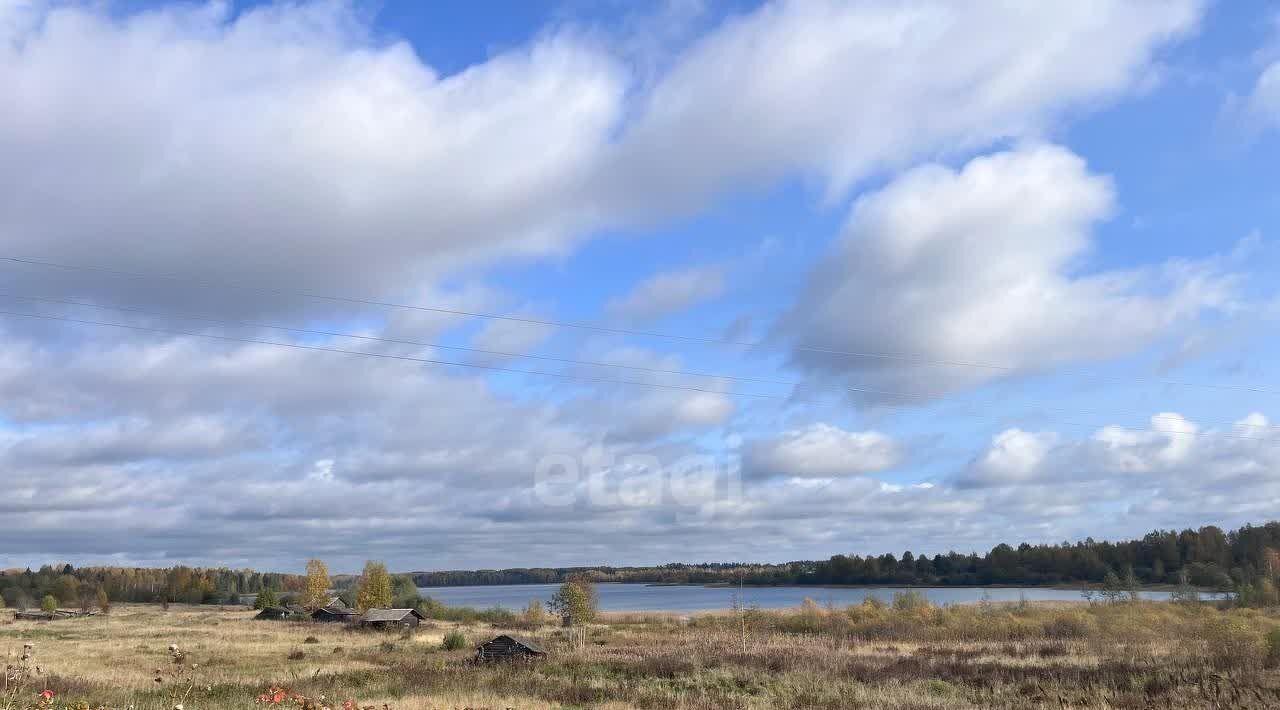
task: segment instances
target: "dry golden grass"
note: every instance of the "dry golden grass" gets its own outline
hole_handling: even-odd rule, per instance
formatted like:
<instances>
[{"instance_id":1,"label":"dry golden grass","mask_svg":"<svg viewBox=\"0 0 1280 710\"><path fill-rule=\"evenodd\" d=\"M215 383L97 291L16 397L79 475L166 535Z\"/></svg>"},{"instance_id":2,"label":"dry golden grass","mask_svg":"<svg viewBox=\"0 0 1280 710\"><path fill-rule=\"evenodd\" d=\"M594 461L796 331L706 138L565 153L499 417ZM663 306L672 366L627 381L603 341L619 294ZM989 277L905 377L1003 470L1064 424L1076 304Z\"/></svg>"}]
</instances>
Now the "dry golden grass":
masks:
<instances>
[{"instance_id":1,"label":"dry golden grass","mask_svg":"<svg viewBox=\"0 0 1280 710\"><path fill-rule=\"evenodd\" d=\"M585 645L573 644L554 626L531 630L554 651L546 662L511 666L469 665L470 651L440 651L443 633L459 627L475 642L509 629L433 622L413 635L371 633L325 624L253 621L251 611L196 607L121 606L108 616L43 622L0 622L0 651L12 657L33 642L42 684L58 692L59 700L120 708L171 708L177 691L186 708L249 708L268 686L282 686L335 705L347 698L404 710L456 708L715 708L765 708L1182 707L1280 707L1280 671L1270 668L1263 634L1280 626L1277 613L1149 603L1106 606L1047 605L893 609L861 604L844 610L809 609L751 614L744 643L741 621L730 613L689 616L674 614L609 614L590 630ZM182 664L172 662L170 643L182 649Z\"/></svg>"}]
</instances>

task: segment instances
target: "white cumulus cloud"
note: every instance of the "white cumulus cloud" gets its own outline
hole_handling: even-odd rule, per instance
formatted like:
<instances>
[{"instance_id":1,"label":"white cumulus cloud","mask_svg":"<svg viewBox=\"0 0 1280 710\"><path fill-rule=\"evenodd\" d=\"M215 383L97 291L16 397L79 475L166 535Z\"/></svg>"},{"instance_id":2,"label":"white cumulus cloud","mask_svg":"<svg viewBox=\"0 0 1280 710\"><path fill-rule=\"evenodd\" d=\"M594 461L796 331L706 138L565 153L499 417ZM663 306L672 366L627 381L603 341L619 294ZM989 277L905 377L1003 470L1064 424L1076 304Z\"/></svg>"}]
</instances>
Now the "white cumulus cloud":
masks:
<instances>
[{"instance_id":1,"label":"white cumulus cloud","mask_svg":"<svg viewBox=\"0 0 1280 710\"><path fill-rule=\"evenodd\" d=\"M1173 262L1160 267L1123 271L1089 271L1083 267L1094 244L1093 228L1116 209L1112 181L1090 172L1082 159L1059 146L1035 145L973 159L959 170L933 164L911 170L882 189L857 199L840 240L814 273L806 290L782 325L800 346L792 352L793 362L818 376L842 378L858 375L889 391L937 394L1004 375L1043 371L1064 363L1108 358L1130 353L1179 324L1190 322L1205 310L1230 304L1233 281L1211 260L1203 263ZM917 360L908 372L896 360L840 356L824 351L903 354ZM922 368L920 360L951 363Z\"/></svg>"}]
</instances>

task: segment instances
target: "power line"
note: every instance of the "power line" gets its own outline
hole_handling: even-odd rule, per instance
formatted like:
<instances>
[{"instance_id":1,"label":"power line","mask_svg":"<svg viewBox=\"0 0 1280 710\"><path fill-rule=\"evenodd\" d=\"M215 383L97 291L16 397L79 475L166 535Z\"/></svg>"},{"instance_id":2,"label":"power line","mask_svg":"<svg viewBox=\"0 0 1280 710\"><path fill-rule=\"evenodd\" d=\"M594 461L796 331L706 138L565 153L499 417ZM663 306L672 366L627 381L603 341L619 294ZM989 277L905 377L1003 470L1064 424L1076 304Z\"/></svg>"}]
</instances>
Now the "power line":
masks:
<instances>
[{"instance_id":1,"label":"power line","mask_svg":"<svg viewBox=\"0 0 1280 710\"><path fill-rule=\"evenodd\" d=\"M0 310L1 315L125 329L231 342L282 347L308 351L326 352L453 367L470 368L496 372L541 376L601 384L615 384L770 400L827 406L835 406L828 402L799 399L786 396L714 389L673 384L591 377L580 375L514 368L476 363L469 363L388 353L379 353L341 348L205 333L175 329L4 310ZM1182 430L1168 430L1153 427L1149 429L1131 429L1137 431L1197 437L1208 432L1190 432ZM1221 437L1267 442L1277 440L1261 437L1253 437L1217 432ZM1074 426L1096 428L1096 424L1062 421L1058 423ZM989 416L971 415L975 418L996 419Z\"/></svg>"},{"instance_id":2,"label":"power line","mask_svg":"<svg viewBox=\"0 0 1280 710\"><path fill-rule=\"evenodd\" d=\"M0 261L58 269L101 273L125 278L169 281L212 288L227 288L369 306L410 310L551 327L566 328L620 335L627 335L710 345L722 345L751 348L766 348L770 344L764 341L751 341L650 331L576 322L533 318L393 302L374 299L323 294L314 292L162 274L150 274L90 265L81 265L10 256L0 256ZM1024 369L1017 366L925 357L904 353L884 353L840 350L793 344L792 348L797 351L854 358L888 360L979 369L1004 372L1018 372ZM1248 386L1136 377L1123 378L1082 371L1063 370L1061 374L1114 382L1143 382L1162 385L1269 394L1280 394L1280 390Z\"/></svg>"},{"instance_id":3,"label":"power line","mask_svg":"<svg viewBox=\"0 0 1280 710\"><path fill-rule=\"evenodd\" d=\"M393 338L320 329L306 328L228 319L203 315L149 310L131 307L106 305L85 301L0 292L0 298L4 298L123 312L155 317L200 321L226 326L271 329L300 334L348 338L381 343L435 348L493 356L535 360L565 364L626 369L645 373L705 378L760 384L769 384L800 388L805 387L807 383L776 378L753 377L663 368L524 353L517 353L407 339ZM940 394L906 393L848 386L840 386L843 391L909 399L932 400L940 398ZM1042 409L1069 414L1098 414L1059 407L1041 406ZM1280 426L1230 422L1231 426L1275 430ZM1157 414L1150 419L1176 421L1183 421L1181 417ZM1146 416L1141 413L1131 411L1123 413L1135 416Z\"/></svg>"}]
</instances>

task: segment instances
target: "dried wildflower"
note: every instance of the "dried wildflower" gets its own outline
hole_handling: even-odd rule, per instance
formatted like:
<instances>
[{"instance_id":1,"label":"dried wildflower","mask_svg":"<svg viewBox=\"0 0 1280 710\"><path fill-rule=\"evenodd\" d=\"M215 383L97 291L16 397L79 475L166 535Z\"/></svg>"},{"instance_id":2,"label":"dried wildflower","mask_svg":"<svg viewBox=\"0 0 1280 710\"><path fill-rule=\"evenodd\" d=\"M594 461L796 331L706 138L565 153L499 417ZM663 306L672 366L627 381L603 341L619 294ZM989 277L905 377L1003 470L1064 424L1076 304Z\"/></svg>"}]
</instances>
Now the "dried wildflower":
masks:
<instances>
[{"instance_id":1,"label":"dried wildflower","mask_svg":"<svg viewBox=\"0 0 1280 710\"><path fill-rule=\"evenodd\" d=\"M277 705L282 703L289 698L288 692L281 688L272 685L265 693L258 696L257 701L264 704L273 704Z\"/></svg>"}]
</instances>

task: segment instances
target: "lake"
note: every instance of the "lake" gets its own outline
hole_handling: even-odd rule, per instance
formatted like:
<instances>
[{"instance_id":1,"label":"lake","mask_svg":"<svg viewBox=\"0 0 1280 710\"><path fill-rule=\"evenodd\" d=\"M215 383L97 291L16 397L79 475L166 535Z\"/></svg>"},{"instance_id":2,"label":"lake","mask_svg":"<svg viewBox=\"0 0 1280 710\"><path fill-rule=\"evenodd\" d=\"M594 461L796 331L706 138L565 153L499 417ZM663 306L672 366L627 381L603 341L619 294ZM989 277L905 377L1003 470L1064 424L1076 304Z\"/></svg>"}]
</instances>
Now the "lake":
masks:
<instances>
[{"instance_id":1,"label":"lake","mask_svg":"<svg viewBox=\"0 0 1280 710\"><path fill-rule=\"evenodd\" d=\"M597 588L601 611L654 611L687 612L730 608L737 588L693 586L653 586L641 584L598 584ZM421 587L419 593L449 606L468 606L482 609L496 606L515 611L521 610L532 600L548 601L559 586L554 584ZM797 608L807 596L822 605L846 606L859 603L869 595L890 602L894 593L906 588L880 587L863 588L847 587L744 587L741 592L745 603L763 608ZM915 588L936 605L976 603L987 593L992 601L1082 601L1081 593L1078 589L936 587L932 588ZM1140 596L1145 600L1167 601L1171 592L1143 591Z\"/></svg>"}]
</instances>

